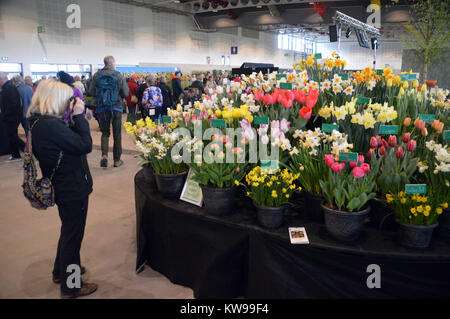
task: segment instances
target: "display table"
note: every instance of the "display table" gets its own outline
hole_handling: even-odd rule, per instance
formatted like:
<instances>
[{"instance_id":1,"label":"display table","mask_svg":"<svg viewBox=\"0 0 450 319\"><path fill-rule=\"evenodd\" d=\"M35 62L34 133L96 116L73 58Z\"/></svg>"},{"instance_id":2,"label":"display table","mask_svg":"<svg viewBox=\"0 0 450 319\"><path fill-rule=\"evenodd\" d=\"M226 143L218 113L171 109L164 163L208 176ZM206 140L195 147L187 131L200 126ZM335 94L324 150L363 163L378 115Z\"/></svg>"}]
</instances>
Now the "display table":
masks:
<instances>
[{"instance_id":1,"label":"display table","mask_svg":"<svg viewBox=\"0 0 450 319\"><path fill-rule=\"evenodd\" d=\"M9 145L9 141L6 133L6 129L4 124L3 121L0 120L0 156L3 155L10 154Z\"/></svg>"},{"instance_id":2,"label":"display table","mask_svg":"<svg viewBox=\"0 0 450 319\"><path fill-rule=\"evenodd\" d=\"M308 221L303 215L301 206L286 210L284 225L277 230L266 230L258 226L255 212L246 198L236 202L237 206L231 215L223 217L207 216L203 209L182 201L174 201L165 199L145 182L143 172L139 171L135 177L135 190L137 225L137 271L146 263L167 277L171 282L193 288L195 298L232 298L242 296L249 298L450 298L450 242L435 237L427 250L416 250L404 248L397 243L395 233L381 231L368 227L358 242L352 245L340 243L330 238L323 225ZM305 227L310 241L309 245L290 245L287 227ZM367 266L375 263L381 267L381 288L368 289L366 282L368 277Z\"/></svg>"}]
</instances>

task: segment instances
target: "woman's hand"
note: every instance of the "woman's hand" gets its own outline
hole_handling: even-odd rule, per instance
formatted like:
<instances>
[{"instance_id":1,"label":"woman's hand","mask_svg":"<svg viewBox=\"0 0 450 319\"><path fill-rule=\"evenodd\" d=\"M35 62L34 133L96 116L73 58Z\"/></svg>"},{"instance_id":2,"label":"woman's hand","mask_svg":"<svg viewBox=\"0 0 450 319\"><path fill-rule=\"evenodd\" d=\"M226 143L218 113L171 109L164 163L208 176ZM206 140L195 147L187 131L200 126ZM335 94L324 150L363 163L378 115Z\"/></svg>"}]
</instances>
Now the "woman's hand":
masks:
<instances>
[{"instance_id":1,"label":"woman's hand","mask_svg":"<svg viewBox=\"0 0 450 319\"><path fill-rule=\"evenodd\" d=\"M81 99L77 98L74 107L73 104L74 103L72 100L71 105L72 109L73 115L78 115L83 113L85 108L85 104L84 103Z\"/></svg>"}]
</instances>

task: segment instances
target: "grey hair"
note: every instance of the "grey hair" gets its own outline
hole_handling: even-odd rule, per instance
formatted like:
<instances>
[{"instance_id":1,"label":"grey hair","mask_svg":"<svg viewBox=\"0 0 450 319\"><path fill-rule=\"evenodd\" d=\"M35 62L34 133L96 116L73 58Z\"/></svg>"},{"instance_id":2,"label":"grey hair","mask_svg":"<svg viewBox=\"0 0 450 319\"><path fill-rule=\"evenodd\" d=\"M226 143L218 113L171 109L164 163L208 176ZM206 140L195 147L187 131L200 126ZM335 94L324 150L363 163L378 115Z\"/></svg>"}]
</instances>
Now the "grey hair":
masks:
<instances>
[{"instance_id":1,"label":"grey hair","mask_svg":"<svg viewBox=\"0 0 450 319\"><path fill-rule=\"evenodd\" d=\"M107 66L111 66L115 61L114 57L112 56L105 56L104 59L104 65Z\"/></svg>"},{"instance_id":2,"label":"grey hair","mask_svg":"<svg viewBox=\"0 0 450 319\"><path fill-rule=\"evenodd\" d=\"M22 83L24 83L24 80L22 76L18 75L14 76L11 80L14 85L17 86Z\"/></svg>"},{"instance_id":3,"label":"grey hair","mask_svg":"<svg viewBox=\"0 0 450 319\"><path fill-rule=\"evenodd\" d=\"M156 85L157 77L158 76L154 73L150 73L148 77L147 76L147 81L150 83L147 83L153 86Z\"/></svg>"},{"instance_id":4,"label":"grey hair","mask_svg":"<svg viewBox=\"0 0 450 319\"><path fill-rule=\"evenodd\" d=\"M8 78L7 73L3 72L0 72L0 80L8 80Z\"/></svg>"}]
</instances>

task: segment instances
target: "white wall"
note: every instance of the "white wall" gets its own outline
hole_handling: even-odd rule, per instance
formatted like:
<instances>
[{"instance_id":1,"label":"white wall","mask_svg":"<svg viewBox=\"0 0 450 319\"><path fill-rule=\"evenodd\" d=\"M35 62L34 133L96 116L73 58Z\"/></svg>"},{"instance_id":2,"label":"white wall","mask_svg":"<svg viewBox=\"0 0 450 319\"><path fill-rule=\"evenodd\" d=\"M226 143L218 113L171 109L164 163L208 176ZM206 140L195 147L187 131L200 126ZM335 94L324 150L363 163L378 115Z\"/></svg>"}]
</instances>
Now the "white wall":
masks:
<instances>
[{"instance_id":1,"label":"white wall","mask_svg":"<svg viewBox=\"0 0 450 319\"><path fill-rule=\"evenodd\" d=\"M339 53L342 58L347 61L346 69L355 69L359 70L373 65L373 56L374 51L370 49L360 47L355 37L354 41L348 42L341 42L341 47ZM401 68L403 43L391 41L389 42L385 42L381 42L376 54L376 68L380 68L385 66L389 66L396 72L400 72ZM322 53L323 58L330 56L334 50L338 51L338 42L334 42L332 43L317 43L317 52Z\"/></svg>"},{"instance_id":2,"label":"white wall","mask_svg":"<svg viewBox=\"0 0 450 319\"><path fill-rule=\"evenodd\" d=\"M206 55L211 57L211 69L221 64L221 55L230 55L230 46L238 46L238 55L231 55L230 66L240 66L244 61L273 63L277 66L284 68L292 66L292 55L285 57L284 52L276 48L277 43L275 35L259 32L259 40L241 36L241 29L238 35L219 33L208 33L193 32L193 23L190 17L164 13L156 13L148 9L99 0L0 0L0 56L8 56L8 62L23 62L25 76L30 74L29 63L43 63L47 52L48 63L75 64L92 64L95 69L105 55L114 55L118 65L130 65L164 63L182 67L183 64L197 64L206 65ZM81 29L70 29L65 26L68 15L65 8L72 3L80 4L81 10ZM43 25L47 31L38 37L37 30L38 25Z\"/></svg>"}]
</instances>

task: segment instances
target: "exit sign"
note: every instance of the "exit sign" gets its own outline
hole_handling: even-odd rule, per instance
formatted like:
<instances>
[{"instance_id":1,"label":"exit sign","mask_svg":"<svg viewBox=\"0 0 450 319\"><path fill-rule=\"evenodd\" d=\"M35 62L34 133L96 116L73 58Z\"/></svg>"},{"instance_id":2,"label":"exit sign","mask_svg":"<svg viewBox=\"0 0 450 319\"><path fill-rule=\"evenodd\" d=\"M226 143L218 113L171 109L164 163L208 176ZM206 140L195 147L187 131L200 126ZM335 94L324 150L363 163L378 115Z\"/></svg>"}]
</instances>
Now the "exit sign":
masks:
<instances>
[{"instance_id":1,"label":"exit sign","mask_svg":"<svg viewBox=\"0 0 450 319\"><path fill-rule=\"evenodd\" d=\"M45 27L43 26L38 26L37 28L37 32L40 33L45 33Z\"/></svg>"},{"instance_id":2,"label":"exit sign","mask_svg":"<svg viewBox=\"0 0 450 319\"><path fill-rule=\"evenodd\" d=\"M231 54L234 55L238 54L238 47L236 46L232 46L231 49Z\"/></svg>"}]
</instances>

